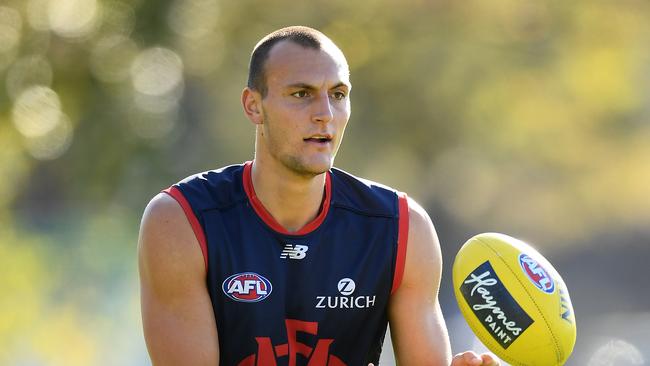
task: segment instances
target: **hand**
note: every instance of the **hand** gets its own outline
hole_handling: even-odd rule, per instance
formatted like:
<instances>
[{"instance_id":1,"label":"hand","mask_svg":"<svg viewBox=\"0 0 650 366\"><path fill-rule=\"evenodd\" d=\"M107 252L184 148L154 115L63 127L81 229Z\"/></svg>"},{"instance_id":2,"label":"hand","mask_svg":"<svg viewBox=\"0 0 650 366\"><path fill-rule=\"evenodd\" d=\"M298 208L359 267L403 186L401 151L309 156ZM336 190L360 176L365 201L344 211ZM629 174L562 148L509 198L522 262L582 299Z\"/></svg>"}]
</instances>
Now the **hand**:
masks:
<instances>
[{"instance_id":1,"label":"hand","mask_svg":"<svg viewBox=\"0 0 650 366\"><path fill-rule=\"evenodd\" d=\"M452 360L451 366L500 366L500 363L492 356L486 353L479 355L472 351L467 351L455 355Z\"/></svg>"},{"instance_id":2,"label":"hand","mask_svg":"<svg viewBox=\"0 0 650 366\"><path fill-rule=\"evenodd\" d=\"M458 354L453 357L451 366L500 366L500 363L487 353L479 355L472 351L466 351ZM374 366L371 362L368 366Z\"/></svg>"}]
</instances>

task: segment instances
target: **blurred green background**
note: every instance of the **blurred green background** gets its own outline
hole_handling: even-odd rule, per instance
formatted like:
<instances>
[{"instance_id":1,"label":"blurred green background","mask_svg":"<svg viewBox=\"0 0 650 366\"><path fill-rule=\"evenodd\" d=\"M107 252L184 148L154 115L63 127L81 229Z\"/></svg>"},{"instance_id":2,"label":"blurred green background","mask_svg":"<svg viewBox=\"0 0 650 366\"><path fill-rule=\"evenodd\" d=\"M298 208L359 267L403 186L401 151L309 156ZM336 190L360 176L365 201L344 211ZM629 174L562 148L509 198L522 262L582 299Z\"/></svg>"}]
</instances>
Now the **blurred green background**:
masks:
<instances>
[{"instance_id":1,"label":"blurred green background","mask_svg":"<svg viewBox=\"0 0 650 366\"><path fill-rule=\"evenodd\" d=\"M341 46L351 65L353 114L336 164L345 170L404 190L427 208L441 237L445 263L441 299L455 352L480 346L460 317L451 288L450 268L455 253L465 240L479 232L499 231L530 241L555 264L570 288L578 323L578 343L568 365L646 365L650 359L650 287L646 270L650 251L650 2L638 0L517 1L335 0L323 1L181 0L0 0L0 199L0 365L149 365L141 329L136 261L136 243L140 216L149 199L162 189L192 173L249 160L253 153L253 128L241 111L239 97L246 80L248 57L258 38L282 26L301 24L319 28Z\"/></svg>"}]
</instances>

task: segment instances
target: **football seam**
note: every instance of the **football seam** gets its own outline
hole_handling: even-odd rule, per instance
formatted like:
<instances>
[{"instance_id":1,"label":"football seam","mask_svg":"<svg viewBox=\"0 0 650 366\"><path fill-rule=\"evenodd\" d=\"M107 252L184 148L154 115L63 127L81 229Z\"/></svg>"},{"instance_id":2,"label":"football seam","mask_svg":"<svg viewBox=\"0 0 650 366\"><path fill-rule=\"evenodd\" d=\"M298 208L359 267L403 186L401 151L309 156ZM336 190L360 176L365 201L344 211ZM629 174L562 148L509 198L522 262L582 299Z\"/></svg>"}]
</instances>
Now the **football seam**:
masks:
<instances>
[{"instance_id":1,"label":"football seam","mask_svg":"<svg viewBox=\"0 0 650 366\"><path fill-rule=\"evenodd\" d=\"M510 270L514 277L519 283L533 303L538 312L544 320L544 324L549 331L552 340L555 346L555 351L557 359L558 365L563 358L563 353L560 346L556 336L551 328L547 319L535 299L530 293L524 284L516 273L503 258L498 251L497 251L489 244L479 238L477 240L494 252L506 267Z\"/></svg>"}]
</instances>

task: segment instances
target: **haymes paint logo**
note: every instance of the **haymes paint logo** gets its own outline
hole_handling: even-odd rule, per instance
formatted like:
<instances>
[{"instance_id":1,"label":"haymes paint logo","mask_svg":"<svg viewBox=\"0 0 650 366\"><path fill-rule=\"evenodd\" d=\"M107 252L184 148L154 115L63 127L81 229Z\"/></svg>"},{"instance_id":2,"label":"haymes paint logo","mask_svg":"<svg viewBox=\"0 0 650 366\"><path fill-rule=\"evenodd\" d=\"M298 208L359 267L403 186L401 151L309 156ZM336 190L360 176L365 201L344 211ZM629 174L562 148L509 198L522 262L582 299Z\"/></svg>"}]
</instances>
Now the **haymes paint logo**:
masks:
<instances>
[{"instance_id":1,"label":"haymes paint logo","mask_svg":"<svg viewBox=\"0 0 650 366\"><path fill-rule=\"evenodd\" d=\"M490 263L486 261L469 274L459 289L472 310L488 332L505 350L534 322L529 315L522 309L503 285Z\"/></svg>"}]
</instances>

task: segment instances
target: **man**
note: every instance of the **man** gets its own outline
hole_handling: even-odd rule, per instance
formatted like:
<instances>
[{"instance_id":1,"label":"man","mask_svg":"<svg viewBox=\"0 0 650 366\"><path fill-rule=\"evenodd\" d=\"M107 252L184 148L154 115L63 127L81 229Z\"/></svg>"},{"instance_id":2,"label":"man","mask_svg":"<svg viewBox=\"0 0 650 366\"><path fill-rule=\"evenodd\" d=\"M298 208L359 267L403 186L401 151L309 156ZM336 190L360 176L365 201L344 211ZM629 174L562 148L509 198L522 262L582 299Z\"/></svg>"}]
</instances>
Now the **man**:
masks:
<instances>
[{"instance_id":1,"label":"man","mask_svg":"<svg viewBox=\"0 0 650 366\"><path fill-rule=\"evenodd\" d=\"M396 359L402 365L498 365L490 356L466 352L452 357L448 337L437 297L442 267L438 238L426 211L404 194L331 168L350 115L350 85L348 63L339 48L322 33L307 27L288 27L272 33L259 41L251 57L248 86L241 95L245 115L257 126L254 161L188 177L155 197L145 209L139 240L139 260L143 325L148 350L155 365L360 365L377 364L386 328L390 321Z\"/></svg>"}]
</instances>

